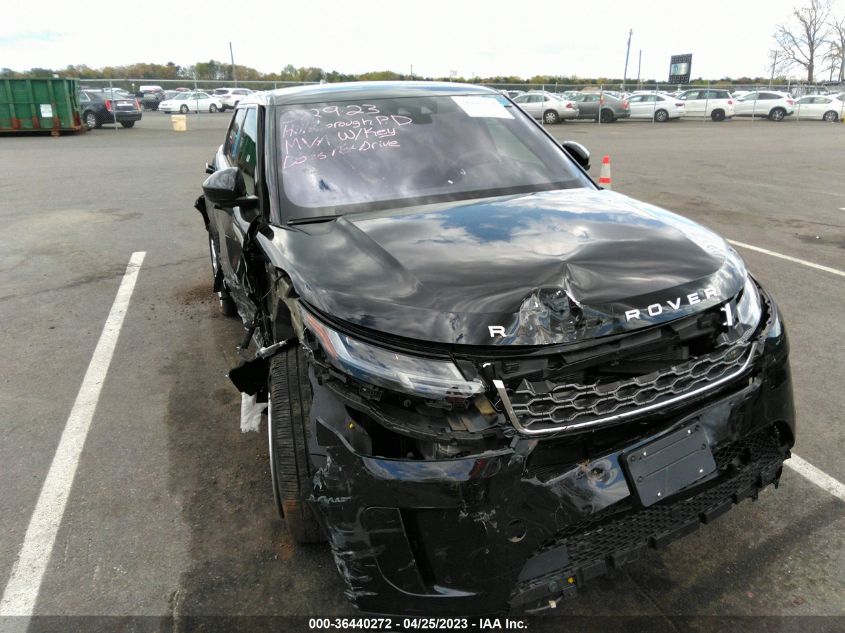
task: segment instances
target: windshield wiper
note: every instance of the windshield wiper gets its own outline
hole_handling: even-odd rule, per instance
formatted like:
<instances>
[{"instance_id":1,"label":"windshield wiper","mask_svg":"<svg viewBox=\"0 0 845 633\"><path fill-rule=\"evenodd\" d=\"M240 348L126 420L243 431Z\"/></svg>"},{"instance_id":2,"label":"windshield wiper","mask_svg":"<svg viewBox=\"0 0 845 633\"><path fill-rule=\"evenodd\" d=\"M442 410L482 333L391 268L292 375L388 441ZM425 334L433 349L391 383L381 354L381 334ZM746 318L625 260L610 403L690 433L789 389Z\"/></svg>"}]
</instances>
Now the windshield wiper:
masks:
<instances>
[{"instance_id":1,"label":"windshield wiper","mask_svg":"<svg viewBox=\"0 0 845 633\"><path fill-rule=\"evenodd\" d=\"M287 225L295 225L326 222L340 218L342 214L336 215L329 215L323 216L309 217L295 218L288 221Z\"/></svg>"}]
</instances>

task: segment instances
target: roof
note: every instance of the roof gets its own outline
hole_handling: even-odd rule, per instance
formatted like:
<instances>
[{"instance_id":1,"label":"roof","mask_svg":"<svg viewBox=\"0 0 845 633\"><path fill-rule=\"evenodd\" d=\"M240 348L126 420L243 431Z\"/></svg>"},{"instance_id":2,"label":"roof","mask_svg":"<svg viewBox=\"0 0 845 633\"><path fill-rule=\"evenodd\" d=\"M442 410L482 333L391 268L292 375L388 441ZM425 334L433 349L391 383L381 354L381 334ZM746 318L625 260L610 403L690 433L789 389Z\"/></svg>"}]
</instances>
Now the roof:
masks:
<instances>
[{"instance_id":1,"label":"roof","mask_svg":"<svg viewBox=\"0 0 845 633\"><path fill-rule=\"evenodd\" d=\"M448 82L403 81L355 82L329 83L292 87L252 94L240 102L244 104L252 102L264 105L280 105L303 104L327 101L347 101L384 98L461 95L472 94L500 94L498 91L478 85Z\"/></svg>"}]
</instances>

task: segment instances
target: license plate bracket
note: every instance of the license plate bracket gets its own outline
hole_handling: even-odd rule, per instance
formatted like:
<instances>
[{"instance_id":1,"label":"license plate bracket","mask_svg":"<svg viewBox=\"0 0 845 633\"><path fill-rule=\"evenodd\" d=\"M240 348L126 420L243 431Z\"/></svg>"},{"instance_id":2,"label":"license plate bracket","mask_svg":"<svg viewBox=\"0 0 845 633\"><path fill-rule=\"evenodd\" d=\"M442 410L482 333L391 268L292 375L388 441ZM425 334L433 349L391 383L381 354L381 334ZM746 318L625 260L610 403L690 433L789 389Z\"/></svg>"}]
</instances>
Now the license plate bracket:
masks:
<instances>
[{"instance_id":1,"label":"license plate bracket","mask_svg":"<svg viewBox=\"0 0 845 633\"><path fill-rule=\"evenodd\" d=\"M692 484L707 477L717 469L704 429L699 423L694 423L657 439L627 450L623 452L623 459L633 491L642 505L647 507L670 496Z\"/></svg>"}]
</instances>

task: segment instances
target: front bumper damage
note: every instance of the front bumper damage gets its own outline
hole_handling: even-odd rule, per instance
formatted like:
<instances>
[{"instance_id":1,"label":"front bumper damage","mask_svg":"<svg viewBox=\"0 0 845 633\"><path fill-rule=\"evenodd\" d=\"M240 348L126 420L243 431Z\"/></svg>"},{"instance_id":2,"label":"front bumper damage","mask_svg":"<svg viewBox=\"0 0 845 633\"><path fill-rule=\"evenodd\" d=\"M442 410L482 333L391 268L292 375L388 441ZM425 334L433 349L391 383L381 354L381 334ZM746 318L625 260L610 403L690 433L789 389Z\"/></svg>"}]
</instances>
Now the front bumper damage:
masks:
<instances>
[{"instance_id":1,"label":"front bumper damage","mask_svg":"<svg viewBox=\"0 0 845 633\"><path fill-rule=\"evenodd\" d=\"M794 439L794 416L786 334L775 309L756 339L756 351L746 373L702 398L646 414L645 419L614 426L612 432L592 431L538 438L515 433L506 447L452 459L386 458L364 454L344 432L361 402L346 399L312 375L313 394L311 451L317 464L311 503L328 536L336 564L347 585L347 597L362 610L376 613L443 615L535 612L554 606L560 598L574 595L585 583L641 556L648 548L659 548L711 521L745 498L755 498L768 484L777 484ZM655 503L641 501L625 460L632 450L686 429L695 429L712 454L716 469L707 476ZM589 442L578 438L593 433Z\"/></svg>"}]
</instances>

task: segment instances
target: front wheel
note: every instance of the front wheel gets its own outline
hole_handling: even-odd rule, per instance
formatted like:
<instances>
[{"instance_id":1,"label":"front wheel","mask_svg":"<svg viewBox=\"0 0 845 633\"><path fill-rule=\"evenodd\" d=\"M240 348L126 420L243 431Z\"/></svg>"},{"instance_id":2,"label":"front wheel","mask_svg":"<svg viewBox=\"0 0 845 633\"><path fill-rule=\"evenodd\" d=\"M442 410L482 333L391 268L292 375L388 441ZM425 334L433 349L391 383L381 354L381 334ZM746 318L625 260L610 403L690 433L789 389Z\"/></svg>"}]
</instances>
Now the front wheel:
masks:
<instances>
[{"instance_id":1,"label":"front wheel","mask_svg":"<svg viewBox=\"0 0 845 633\"><path fill-rule=\"evenodd\" d=\"M836 122L838 119L838 113L834 111L827 111L823 116L823 120L829 122Z\"/></svg>"},{"instance_id":2,"label":"front wheel","mask_svg":"<svg viewBox=\"0 0 845 633\"><path fill-rule=\"evenodd\" d=\"M120 122L123 128L132 128L136 122L132 121L122 121Z\"/></svg>"},{"instance_id":3,"label":"front wheel","mask_svg":"<svg viewBox=\"0 0 845 633\"><path fill-rule=\"evenodd\" d=\"M267 411L271 476L275 500L293 539L299 543L315 543L324 541L325 537L307 500L311 493L313 471L308 450L309 426L309 416L312 397L307 360L300 346L280 350L270 362L268 405Z\"/></svg>"},{"instance_id":4,"label":"front wheel","mask_svg":"<svg viewBox=\"0 0 845 633\"><path fill-rule=\"evenodd\" d=\"M211 104L209 108L209 112L212 113L216 113L218 110L217 106L215 104Z\"/></svg>"},{"instance_id":5,"label":"front wheel","mask_svg":"<svg viewBox=\"0 0 845 633\"><path fill-rule=\"evenodd\" d=\"M547 110L543 116L544 123L549 124L557 124L560 120L558 113L553 110Z\"/></svg>"},{"instance_id":6,"label":"front wheel","mask_svg":"<svg viewBox=\"0 0 845 633\"><path fill-rule=\"evenodd\" d=\"M662 109L655 112L654 116L654 120L657 122L662 123L667 121L669 117L667 111Z\"/></svg>"},{"instance_id":7,"label":"front wheel","mask_svg":"<svg viewBox=\"0 0 845 633\"><path fill-rule=\"evenodd\" d=\"M783 108L776 108L771 111L769 115L769 119L773 121L782 121L785 117L786 113Z\"/></svg>"},{"instance_id":8,"label":"front wheel","mask_svg":"<svg viewBox=\"0 0 845 633\"><path fill-rule=\"evenodd\" d=\"M187 114L189 109L187 105L182 105L180 108L180 113L185 114Z\"/></svg>"}]
</instances>

